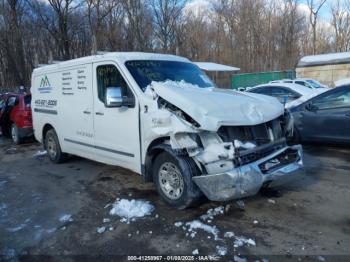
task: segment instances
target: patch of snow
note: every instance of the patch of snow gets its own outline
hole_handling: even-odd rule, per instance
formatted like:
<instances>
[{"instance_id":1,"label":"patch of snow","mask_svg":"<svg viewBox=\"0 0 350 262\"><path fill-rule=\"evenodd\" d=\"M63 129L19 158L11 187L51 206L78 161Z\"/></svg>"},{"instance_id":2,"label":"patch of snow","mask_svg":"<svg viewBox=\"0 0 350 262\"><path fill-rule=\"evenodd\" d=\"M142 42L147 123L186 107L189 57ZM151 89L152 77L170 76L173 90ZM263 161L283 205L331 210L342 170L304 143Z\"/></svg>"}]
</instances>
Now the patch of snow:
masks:
<instances>
[{"instance_id":1,"label":"patch of snow","mask_svg":"<svg viewBox=\"0 0 350 262\"><path fill-rule=\"evenodd\" d=\"M335 85L336 87L346 85L350 85L350 78L345 78L347 79L343 79L336 81L335 80Z\"/></svg>"},{"instance_id":2,"label":"patch of snow","mask_svg":"<svg viewBox=\"0 0 350 262\"><path fill-rule=\"evenodd\" d=\"M237 140L234 140L234 146L237 148L252 149L256 147L256 145L254 143L250 142L245 142L245 143L241 141Z\"/></svg>"},{"instance_id":3,"label":"patch of snow","mask_svg":"<svg viewBox=\"0 0 350 262\"><path fill-rule=\"evenodd\" d=\"M177 227L180 227L184 224L181 222L176 222L173 224Z\"/></svg>"},{"instance_id":4,"label":"patch of snow","mask_svg":"<svg viewBox=\"0 0 350 262\"><path fill-rule=\"evenodd\" d=\"M302 57L299 63L301 65L311 63L328 63L341 61L350 59L350 52L340 52L336 53L333 53L317 55L313 55Z\"/></svg>"},{"instance_id":5,"label":"patch of snow","mask_svg":"<svg viewBox=\"0 0 350 262\"><path fill-rule=\"evenodd\" d=\"M198 249L196 249L192 251L192 255L198 255L199 253Z\"/></svg>"},{"instance_id":6,"label":"patch of snow","mask_svg":"<svg viewBox=\"0 0 350 262\"><path fill-rule=\"evenodd\" d=\"M238 237L236 237L234 242L234 246L235 248L240 247L246 245L244 244L255 246L256 244L254 240L253 239L249 239L242 236Z\"/></svg>"},{"instance_id":7,"label":"patch of snow","mask_svg":"<svg viewBox=\"0 0 350 262\"><path fill-rule=\"evenodd\" d=\"M219 206L219 207L209 209L206 214L205 214L199 217L204 221L208 220L209 223L209 220L208 219L212 220L216 216L222 214L224 214L224 208L223 206Z\"/></svg>"},{"instance_id":8,"label":"patch of snow","mask_svg":"<svg viewBox=\"0 0 350 262\"><path fill-rule=\"evenodd\" d=\"M253 224L258 224L259 223L256 219L255 221L254 219Z\"/></svg>"},{"instance_id":9,"label":"patch of snow","mask_svg":"<svg viewBox=\"0 0 350 262\"><path fill-rule=\"evenodd\" d=\"M316 258L320 261L326 261L324 257L320 256L319 256Z\"/></svg>"},{"instance_id":10,"label":"patch of snow","mask_svg":"<svg viewBox=\"0 0 350 262\"><path fill-rule=\"evenodd\" d=\"M34 157L38 157L47 155L47 151L45 150L40 150L38 151L33 155Z\"/></svg>"},{"instance_id":11,"label":"patch of snow","mask_svg":"<svg viewBox=\"0 0 350 262\"><path fill-rule=\"evenodd\" d=\"M220 239L218 238L219 230L214 226L207 225L198 220L195 220L193 221L185 223L187 224L185 225L189 227L188 230L188 231L192 233L195 232L195 234L197 229L201 229L208 233L212 234L213 235L215 240L216 240Z\"/></svg>"},{"instance_id":12,"label":"patch of snow","mask_svg":"<svg viewBox=\"0 0 350 262\"><path fill-rule=\"evenodd\" d=\"M114 229L114 227L109 227L108 229L109 231L113 231Z\"/></svg>"},{"instance_id":13,"label":"patch of snow","mask_svg":"<svg viewBox=\"0 0 350 262\"><path fill-rule=\"evenodd\" d=\"M234 257L234 261L237 262L247 262L247 259L239 257L240 256L235 255Z\"/></svg>"},{"instance_id":14,"label":"patch of snow","mask_svg":"<svg viewBox=\"0 0 350 262\"><path fill-rule=\"evenodd\" d=\"M228 231L230 232L225 232L224 237L227 238L233 238L235 236L234 232Z\"/></svg>"},{"instance_id":15,"label":"patch of snow","mask_svg":"<svg viewBox=\"0 0 350 262\"><path fill-rule=\"evenodd\" d=\"M216 246L216 250L218 255L221 256L225 256L227 253L227 247L223 246Z\"/></svg>"},{"instance_id":16,"label":"patch of snow","mask_svg":"<svg viewBox=\"0 0 350 262\"><path fill-rule=\"evenodd\" d=\"M120 199L122 200L118 200L112 205L113 207L110 211L110 215L117 215L121 217L123 221L120 222L126 222L135 221L136 218L140 218L146 216L151 215L154 209L154 206L147 201L141 200L136 200L134 199L130 200L124 199Z\"/></svg>"},{"instance_id":17,"label":"patch of snow","mask_svg":"<svg viewBox=\"0 0 350 262\"><path fill-rule=\"evenodd\" d=\"M101 226L103 227L97 227L97 233L101 234L101 233L105 232L106 228L107 227Z\"/></svg>"},{"instance_id":18,"label":"patch of snow","mask_svg":"<svg viewBox=\"0 0 350 262\"><path fill-rule=\"evenodd\" d=\"M275 204L276 203L275 200L271 199L268 199L268 202L272 204Z\"/></svg>"},{"instance_id":19,"label":"patch of snow","mask_svg":"<svg viewBox=\"0 0 350 262\"><path fill-rule=\"evenodd\" d=\"M46 231L49 235L50 234L56 231L56 228L49 228L51 229L47 229Z\"/></svg>"},{"instance_id":20,"label":"patch of snow","mask_svg":"<svg viewBox=\"0 0 350 262\"><path fill-rule=\"evenodd\" d=\"M152 234L154 232L150 231L149 230L149 234Z\"/></svg>"},{"instance_id":21,"label":"patch of snow","mask_svg":"<svg viewBox=\"0 0 350 262\"><path fill-rule=\"evenodd\" d=\"M72 222L73 220L72 215L70 214L66 214L62 215L59 219L60 222Z\"/></svg>"},{"instance_id":22,"label":"patch of snow","mask_svg":"<svg viewBox=\"0 0 350 262\"><path fill-rule=\"evenodd\" d=\"M108 218L103 218L103 223L109 223L110 221L110 219Z\"/></svg>"}]
</instances>

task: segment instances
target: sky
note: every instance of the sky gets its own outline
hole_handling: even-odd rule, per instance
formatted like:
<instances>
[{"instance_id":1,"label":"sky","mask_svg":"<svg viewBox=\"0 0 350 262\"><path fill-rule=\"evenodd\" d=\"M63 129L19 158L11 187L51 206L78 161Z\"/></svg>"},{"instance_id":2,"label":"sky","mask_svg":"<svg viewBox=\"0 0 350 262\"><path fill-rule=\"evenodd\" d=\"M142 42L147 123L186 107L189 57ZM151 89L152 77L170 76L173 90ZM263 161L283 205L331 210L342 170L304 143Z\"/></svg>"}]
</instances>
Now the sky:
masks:
<instances>
[{"instance_id":1,"label":"sky","mask_svg":"<svg viewBox=\"0 0 350 262\"><path fill-rule=\"evenodd\" d=\"M328 21L330 21L331 17L331 5L337 1L335 0L326 0L326 2L322 7L319 14L321 19ZM204 8L208 7L210 1L216 1L214 0L192 0L187 3L185 9L190 10L195 10L198 8ZM306 12L308 12L307 0L299 0L299 2L300 8ZM270 0L273 1L277 1L275 0Z\"/></svg>"}]
</instances>

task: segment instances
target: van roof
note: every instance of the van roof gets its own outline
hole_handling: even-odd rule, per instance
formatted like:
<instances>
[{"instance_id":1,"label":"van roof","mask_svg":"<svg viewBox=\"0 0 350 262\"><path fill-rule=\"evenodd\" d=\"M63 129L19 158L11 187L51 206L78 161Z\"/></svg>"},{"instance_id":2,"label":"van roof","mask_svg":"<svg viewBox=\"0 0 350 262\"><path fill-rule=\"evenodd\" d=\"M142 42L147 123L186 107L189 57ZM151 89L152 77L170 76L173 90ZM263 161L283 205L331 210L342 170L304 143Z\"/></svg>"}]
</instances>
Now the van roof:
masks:
<instances>
[{"instance_id":1,"label":"van roof","mask_svg":"<svg viewBox=\"0 0 350 262\"><path fill-rule=\"evenodd\" d=\"M97 55L88 56L74 59L60 62L53 64L44 66L34 69L33 73L40 73L48 70L57 69L63 67L89 63L95 62L99 62L104 61L109 59L116 60L121 63L125 63L126 61L135 60L166 60L184 62L190 62L188 59L180 56L165 54L154 53L134 52L108 52L103 54Z\"/></svg>"}]
</instances>

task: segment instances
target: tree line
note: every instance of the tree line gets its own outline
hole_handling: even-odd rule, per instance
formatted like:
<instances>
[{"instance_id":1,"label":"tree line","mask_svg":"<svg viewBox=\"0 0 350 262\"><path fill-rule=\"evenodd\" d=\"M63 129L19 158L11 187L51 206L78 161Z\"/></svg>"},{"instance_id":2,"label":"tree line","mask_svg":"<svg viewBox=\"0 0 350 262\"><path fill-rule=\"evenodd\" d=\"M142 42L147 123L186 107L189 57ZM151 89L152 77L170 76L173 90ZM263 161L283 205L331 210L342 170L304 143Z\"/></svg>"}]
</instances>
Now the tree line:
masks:
<instances>
[{"instance_id":1,"label":"tree line","mask_svg":"<svg viewBox=\"0 0 350 262\"><path fill-rule=\"evenodd\" d=\"M301 10L299 0L209 0L205 7L189 8L187 0L0 0L0 87L15 88L21 85L30 86L31 73L34 67L57 60L66 60L94 54L98 51L139 51L168 53L180 55L195 61L211 61L240 67L242 72L250 72L293 69L302 55L332 52L350 51L350 0L339 0L327 2L327 0L307 0L307 9ZM320 18L320 12L328 3L332 15L330 21L325 21Z\"/></svg>"}]
</instances>

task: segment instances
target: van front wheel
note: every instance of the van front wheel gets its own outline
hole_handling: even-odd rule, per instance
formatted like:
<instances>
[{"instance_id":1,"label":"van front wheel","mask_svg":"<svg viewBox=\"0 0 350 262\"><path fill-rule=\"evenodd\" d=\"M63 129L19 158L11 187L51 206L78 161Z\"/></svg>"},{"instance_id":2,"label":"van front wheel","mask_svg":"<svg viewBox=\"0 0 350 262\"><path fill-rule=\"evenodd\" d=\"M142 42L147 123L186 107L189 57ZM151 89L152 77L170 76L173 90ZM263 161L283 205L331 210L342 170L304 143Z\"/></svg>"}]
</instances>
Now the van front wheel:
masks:
<instances>
[{"instance_id":1,"label":"van front wheel","mask_svg":"<svg viewBox=\"0 0 350 262\"><path fill-rule=\"evenodd\" d=\"M54 129L51 129L46 133L44 145L47 152L49 158L52 162L56 163L60 163L64 161L65 159L65 155L61 150L61 149L57 135Z\"/></svg>"},{"instance_id":2,"label":"van front wheel","mask_svg":"<svg viewBox=\"0 0 350 262\"><path fill-rule=\"evenodd\" d=\"M158 193L167 204L178 209L183 209L196 204L203 197L202 193L195 183L192 181L192 177L198 174L198 169L190 158L186 156L180 156L167 152L163 152L157 156L154 163L153 174L153 179Z\"/></svg>"}]
</instances>

